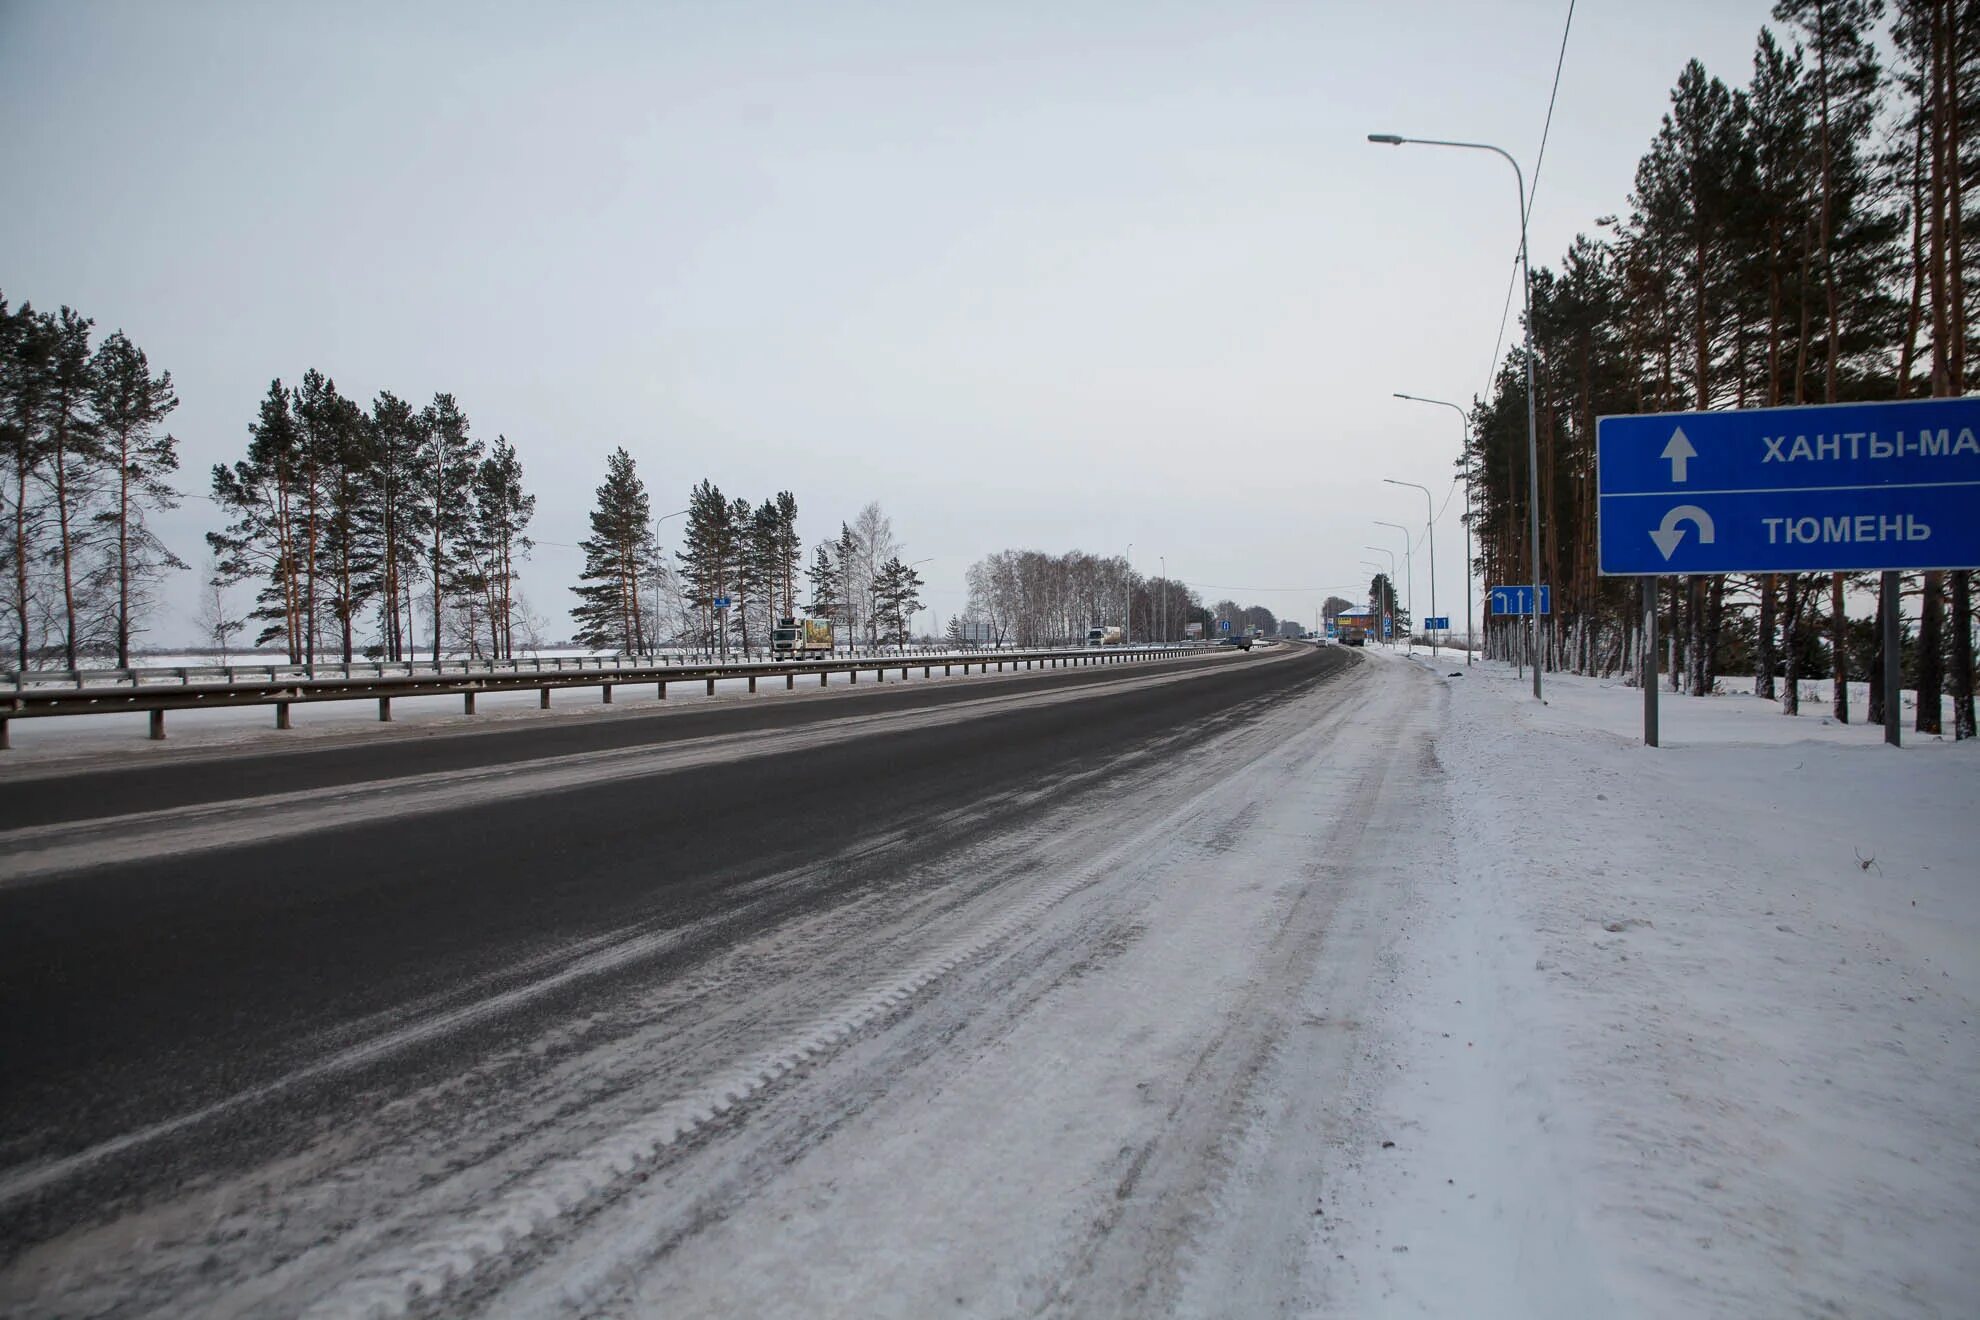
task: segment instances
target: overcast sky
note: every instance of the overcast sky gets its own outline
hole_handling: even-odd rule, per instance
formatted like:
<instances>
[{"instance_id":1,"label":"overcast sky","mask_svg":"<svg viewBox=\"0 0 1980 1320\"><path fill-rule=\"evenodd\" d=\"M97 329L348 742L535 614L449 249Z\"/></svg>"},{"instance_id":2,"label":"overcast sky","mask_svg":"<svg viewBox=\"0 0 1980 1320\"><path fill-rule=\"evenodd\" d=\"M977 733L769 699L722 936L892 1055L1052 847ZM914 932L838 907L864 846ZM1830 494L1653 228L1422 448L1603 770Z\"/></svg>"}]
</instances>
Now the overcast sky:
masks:
<instances>
[{"instance_id":1,"label":"overcast sky","mask_svg":"<svg viewBox=\"0 0 1980 1320\"><path fill-rule=\"evenodd\" d=\"M1000 547L1126 552L1139 568L1310 621L1327 592L1365 593L1367 546L1402 543L1371 519L1422 525L1422 495L1380 483L1391 476L1450 492L1459 439L1456 414L1390 399L1397 390L1467 402L1485 388L1518 233L1512 173L1487 154L1367 145L1368 131L1496 141L1530 166L1539 146L1567 0L1331 3L444 4L0 3L0 287L12 303L67 304L130 336L177 381L185 489L204 492L209 466L238 457L266 383L320 367L350 396L456 394L480 437L514 442L539 500L523 590L553 637L565 635L585 520L609 450L624 444L665 513L702 477L753 501L790 488L809 544L878 499L927 578L940 617L962 608L967 564ZM1550 264L1598 216L1618 210L1686 58L1743 84L1766 0L1581 0L1532 217L1535 262ZM1439 607L1462 623L1460 494L1438 523ZM162 523L169 544L198 565L215 508L197 497ZM193 574L179 575L152 641L192 642ZM1427 552L1418 551L1416 612L1429 614Z\"/></svg>"}]
</instances>

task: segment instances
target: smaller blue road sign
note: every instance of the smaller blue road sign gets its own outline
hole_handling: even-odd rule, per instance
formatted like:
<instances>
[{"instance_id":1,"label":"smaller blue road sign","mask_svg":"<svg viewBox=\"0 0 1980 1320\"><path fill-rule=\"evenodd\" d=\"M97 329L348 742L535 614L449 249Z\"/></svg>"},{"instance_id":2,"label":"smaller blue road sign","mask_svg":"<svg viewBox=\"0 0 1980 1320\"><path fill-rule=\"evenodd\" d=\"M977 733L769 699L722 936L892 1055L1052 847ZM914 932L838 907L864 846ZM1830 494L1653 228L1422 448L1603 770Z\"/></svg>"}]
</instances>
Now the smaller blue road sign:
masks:
<instances>
[{"instance_id":1,"label":"smaller blue road sign","mask_svg":"<svg viewBox=\"0 0 1980 1320\"><path fill-rule=\"evenodd\" d=\"M713 608L722 609L727 609L731 604L731 598L724 596L719 596L712 599Z\"/></svg>"},{"instance_id":2,"label":"smaller blue road sign","mask_svg":"<svg viewBox=\"0 0 1980 1320\"><path fill-rule=\"evenodd\" d=\"M1530 615L1535 612L1532 607L1533 590L1531 586L1503 586L1488 588L1492 613L1499 615ZM1551 614L1551 585L1542 584L1540 588L1539 613L1543 615Z\"/></svg>"},{"instance_id":3,"label":"smaller blue road sign","mask_svg":"<svg viewBox=\"0 0 1980 1320\"><path fill-rule=\"evenodd\" d=\"M1429 616L1424 621L1424 628L1429 631L1450 631L1450 621L1448 616Z\"/></svg>"},{"instance_id":4,"label":"smaller blue road sign","mask_svg":"<svg viewBox=\"0 0 1980 1320\"><path fill-rule=\"evenodd\" d=\"M1224 633L1229 633L1231 630L1231 623L1228 619L1219 621L1219 630Z\"/></svg>"}]
</instances>

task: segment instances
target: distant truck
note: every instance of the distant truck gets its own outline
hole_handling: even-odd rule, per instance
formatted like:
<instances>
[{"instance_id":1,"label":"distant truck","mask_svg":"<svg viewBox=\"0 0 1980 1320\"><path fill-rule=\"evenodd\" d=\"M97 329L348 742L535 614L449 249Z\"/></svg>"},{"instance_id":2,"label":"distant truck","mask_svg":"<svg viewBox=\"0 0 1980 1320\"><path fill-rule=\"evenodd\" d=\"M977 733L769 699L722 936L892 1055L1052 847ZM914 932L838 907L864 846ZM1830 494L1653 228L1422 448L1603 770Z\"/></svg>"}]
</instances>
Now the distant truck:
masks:
<instances>
[{"instance_id":1,"label":"distant truck","mask_svg":"<svg viewBox=\"0 0 1980 1320\"><path fill-rule=\"evenodd\" d=\"M1122 630L1119 626L1091 628L1087 636L1087 646L1111 646L1123 644Z\"/></svg>"},{"instance_id":2,"label":"distant truck","mask_svg":"<svg viewBox=\"0 0 1980 1320\"><path fill-rule=\"evenodd\" d=\"M1366 633L1364 629L1354 626L1342 626L1339 630L1339 640L1341 644L1354 647L1364 647L1366 638Z\"/></svg>"},{"instance_id":3,"label":"distant truck","mask_svg":"<svg viewBox=\"0 0 1980 1320\"><path fill-rule=\"evenodd\" d=\"M772 651L774 656L800 659L813 656L828 656L834 651L833 625L828 621L807 618L799 619L787 617L780 620L772 633Z\"/></svg>"}]
</instances>

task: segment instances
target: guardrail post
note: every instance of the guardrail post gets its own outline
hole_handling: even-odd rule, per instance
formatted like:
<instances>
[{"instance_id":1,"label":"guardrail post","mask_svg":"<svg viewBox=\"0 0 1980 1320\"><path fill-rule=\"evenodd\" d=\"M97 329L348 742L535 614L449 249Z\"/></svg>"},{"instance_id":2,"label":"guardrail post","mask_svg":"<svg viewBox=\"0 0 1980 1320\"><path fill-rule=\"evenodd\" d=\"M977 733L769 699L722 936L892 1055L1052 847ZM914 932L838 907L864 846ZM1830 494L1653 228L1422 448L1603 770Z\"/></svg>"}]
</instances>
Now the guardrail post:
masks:
<instances>
[{"instance_id":1,"label":"guardrail post","mask_svg":"<svg viewBox=\"0 0 1980 1320\"><path fill-rule=\"evenodd\" d=\"M849 671L849 682L856 685L857 681L858 669L854 665Z\"/></svg>"},{"instance_id":2,"label":"guardrail post","mask_svg":"<svg viewBox=\"0 0 1980 1320\"><path fill-rule=\"evenodd\" d=\"M931 673L931 666L925 664L923 667L925 679L930 677Z\"/></svg>"},{"instance_id":3,"label":"guardrail post","mask_svg":"<svg viewBox=\"0 0 1980 1320\"><path fill-rule=\"evenodd\" d=\"M657 684L657 689L658 699L662 700L666 700L667 680L660 680Z\"/></svg>"},{"instance_id":4,"label":"guardrail post","mask_svg":"<svg viewBox=\"0 0 1980 1320\"><path fill-rule=\"evenodd\" d=\"M715 685L716 681L713 677L706 680L706 695L712 697L715 693Z\"/></svg>"},{"instance_id":5,"label":"guardrail post","mask_svg":"<svg viewBox=\"0 0 1980 1320\"><path fill-rule=\"evenodd\" d=\"M601 685L603 704L612 704L613 700L613 684L606 683Z\"/></svg>"},{"instance_id":6,"label":"guardrail post","mask_svg":"<svg viewBox=\"0 0 1980 1320\"><path fill-rule=\"evenodd\" d=\"M160 741L165 740L165 711L160 709L149 712L149 740Z\"/></svg>"},{"instance_id":7,"label":"guardrail post","mask_svg":"<svg viewBox=\"0 0 1980 1320\"><path fill-rule=\"evenodd\" d=\"M476 711L476 694L471 691L463 694L465 715L474 715Z\"/></svg>"},{"instance_id":8,"label":"guardrail post","mask_svg":"<svg viewBox=\"0 0 1980 1320\"><path fill-rule=\"evenodd\" d=\"M380 722L390 722L392 718L391 711L391 697L379 697L378 702L378 718Z\"/></svg>"},{"instance_id":9,"label":"guardrail post","mask_svg":"<svg viewBox=\"0 0 1980 1320\"><path fill-rule=\"evenodd\" d=\"M758 685L757 675L750 675L747 681L747 691L752 694L757 693Z\"/></svg>"},{"instance_id":10,"label":"guardrail post","mask_svg":"<svg viewBox=\"0 0 1980 1320\"><path fill-rule=\"evenodd\" d=\"M545 687L540 690L540 701L539 708L546 710L550 708L551 702L551 688Z\"/></svg>"},{"instance_id":11,"label":"guardrail post","mask_svg":"<svg viewBox=\"0 0 1980 1320\"><path fill-rule=\"evenodd\" d=\"M785 675L787 682L787 690L794 690L795 682L795 673L788 673Z\"/></svg>"},{"instance_id":12,"label":"guardrail post","mask_svg":"<svg viewBox=\"0 0 1980 1320\"><path fill-rule=\"evenodd\" d=\"M951 676L952 670L951 664L945 662L944 669L945 677Z\"/></svg>"},{"instance_id":13,"label":"guardrail post","mask_svg":"<svg viewBox=\"0 0 1980 1320\"><path fill-rule=\"evenodd\" d=\"M11 720L0 719L0 750L9 750L11 746Z\"/></svg>"},{"instance_id":14,"label":"guardrail post","mask_svg":"<svg viewBox=\"0 0 1980 1320\"><path fill-rule=\"evenodd\" d=\"M276 702L276 722L275 727L279 730L291 730L290 702Z\"/></svg>"},{"instance_id":15,"label":"guardrail post","mask_svg":"<svg viewBox=\"0 0 1980 1320\"><path fill-rule=\"evenodd\" d=\"M820 686L825 688L829 683L829 671L821 671L819 674Z\"/></svg>"}]
</instances>

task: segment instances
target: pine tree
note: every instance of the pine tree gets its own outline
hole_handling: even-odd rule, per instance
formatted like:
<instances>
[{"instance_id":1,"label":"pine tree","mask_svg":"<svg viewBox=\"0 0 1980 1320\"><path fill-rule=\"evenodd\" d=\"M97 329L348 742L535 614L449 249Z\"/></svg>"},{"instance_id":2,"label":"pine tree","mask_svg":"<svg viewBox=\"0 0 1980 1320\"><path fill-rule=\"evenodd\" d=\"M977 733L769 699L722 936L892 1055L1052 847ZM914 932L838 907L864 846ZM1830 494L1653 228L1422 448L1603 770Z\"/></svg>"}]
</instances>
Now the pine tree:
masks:
<instances>
[{"instance_id":1,"label":"pine tree","mask_svg":"<svg viewBox=\"0 0 1980 1320\"><path fill-rule=\"evenodd\" d=\"M91 365L90 386L102 447L114 473L114 504L98 517L109 522L115 542L114 573L116 592L114 630L117 667L128 667L136 616L145 603L146 588L169 569L187 567L151 531L145 516L150 509L176 509L179 497L166 478L179 467L175 437L159 430L178 404L169 371L152 377L145 354L119 330L100 343Z\"/></svg>"},{"instance_id":2,"label":"pine tree","mask_svg":"<svg viewBox=\"0 0 1980 1320\"><path fill-rule=\"evenodd\" d=\"M777 574L781 581L782 614L794 616L797 612L795 586L796 576L802 561L803 548L797 527L797 508L794 495L788 491L780 491L776 497L775 561Z\"/></svg>"},{"instance_id":3,"label":"pine tree","mask_svg":"<svg viewBox=\"0 0 1980 1320\"><path fill-rule=\"evenodd\" d=\"M909 638L909 621L921 605L919 592L923 582L919 574L896 556L890 556L880 567L874 578L873 589L876 613L882 624L880 642L896 644L904 648Z\"/></svg>"},{"instance_id":4,"label":"pine tree","mask_svg":"<svg viewBox=\"0 0 1980 1320\"><path fill-rule=\"evenodd\" d=\"M702 644L712 649L719 645L726 655L726 636L714 601L724 596L732 581L741 532L734 523L734 507L707 478L691 490L684 536L685 549L677 554L682 576L702 622Z\"/></svg>"},{"instance_id":5,"label":"pine tree","mask_svg":"<svg viewBox=\"0 0 1980 1320\"><path fill-rule=\"evenodd\" d=\"M779 612L779 589L782 583L781 528L776 504L769 499L752 511L749 519L743 558L748 597L761 601L766 628L792 609L787 598L781 602L783 614Z\"/></svg>"},{"instance_id":6,"label":"pine tree","mask_svg":"<svg viewBox=\"0 0 1980 1320\"><path fill-rule=\"evenodd\" d=\"M815 547L813 560L807 572L810 600L806 611L811 617L831 622L838 618L843 608L842 571L834 555L834 543L820 543Z\"/></svg>"},{"instance_id":7,"label":"pine tree","mask_svg":"<svg viewBox=\"0 0 1980 1320\"><path fill-rule=\"evenodd\" d=\"M11 315L0 298L0 448L0 459L6 463L7 539L4 557L8 580L8 599L17 669L26 670L36 654L35 620L41 604L33 566L44 554L48 518L46 508L39 496L42 474L49 452L42 421L56 335L53 321L24 303Z\"/></svg>"},{"instance_id":8,"label":"pine tree","mask_svg":"<svg viewBox=\"0 0 1980 1320\"><path fill-rule=\"evenodd\" d=\"M212 472L213 499L233 520L223 531L207 533L207 540L219 562L219 574L227 584L258 576L265 579L249 617L264 624L255 646L279 639L285 644L290 663L300 663L304 655L296 541L295 494L300 463L300 436L291 410L289 393L279 379L272 382L250 431L249 455L232 466L216 465Z\"/></svg>"},{"instance_id":9,"label":"pine tree","mask_svg":"<svg viewBox=\"0 0 1980 1320\"><path fill-rule=\"evenodd\" d=\"M433 657L437 663L443 650L442 628L450 598L460 590L458 580L462 563L461 543L468 533L473 512L471 494L473 479L482 456L481 444L469 436L469 422L450 393L438 393L421 414L417 516L426 539L425 552L433 627Z\"/></svg>"},{"instance_id":10,"label":"pine tree","mask_svg":"<svg viewBox=\"0 0 1980 1320\"><path fill-rule=\"evenodd\" d=\"M651 552L650 500L631 457L622 446L609 457L605 481L597 490L597 504L590 516L591 535L581 543L586 559L582 581L573 589L580 602L571 614L577 626L577 640L588 647L613 649L630 655L646 652L648 645L640 598L641 569Z\"/></svg>"},{"instance_id":11,"label":"pine tree","mask_svg":"<svg viewBox=\"0 0 1980 1320\"><path fill-rule=\"evenodd\" d=\"M410 405L389 392L380 392L373 404L367 426L371 456L370 477L362 504L364 535L359 539L363 552L359 561L364 596L377 602L380 630L378 654L393 661L407 659L413 648L412 588L419 571L421 523L417 494L421 475L420 454L423 438L420 418Z\"/></svg>"},{"instance_id":12,"label":"pine tree","mask_svg":"<svg viewBox=\"0 0 1980 1320\"><path fill-rule=\"evenodd\" d=\"M746 499L738 497L730 503L728 522L732 543L727 563L726 594L732 598L729 621L738 634L743 654L747 656L750 649L750 606L767 588L763 562L756 554L751 541L755 511Z\"/></svg>"},{"instance_id":13,"label":"pine tree","mask_svg":"<svg viewBox=\"0 0 1980 1320\"><path fill-rule=\"evenodd\" d=\"M524 532L534 511L535 497L524 491L522 467L514 447L499 434L491 453L477 468L474 490L473 556L480 565L493 656L506 659L514 655L515 584L519 575L516 565L534 546Z\"/></svg>"},{"instance_id":14,"label":"pine tree","mask_svg":"<svg viewBox=\"0 0 1980 1320\"><path fill-rule=\"evenodd\" d=\"M83 640L78 633L84 602L77 589L78 562L86 545L87 512L103 456L97 426L89 410L91 371L90 333L93 322L64 306L52 326L54 333L42 423L47 435L47 465L54 492L57 529L57 556L61 571L64 667L75 670Z\"/></svg>"}]
</instances>

